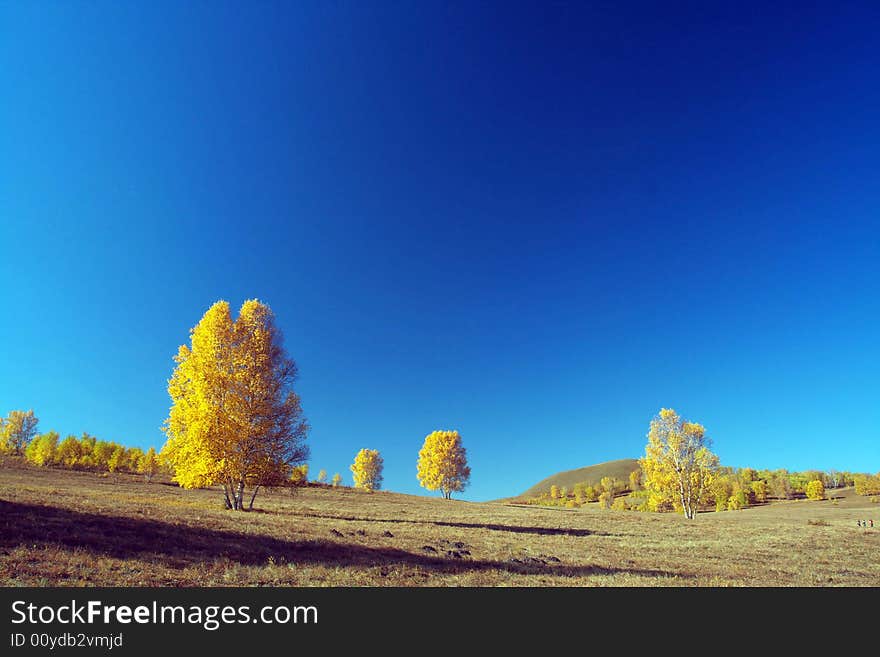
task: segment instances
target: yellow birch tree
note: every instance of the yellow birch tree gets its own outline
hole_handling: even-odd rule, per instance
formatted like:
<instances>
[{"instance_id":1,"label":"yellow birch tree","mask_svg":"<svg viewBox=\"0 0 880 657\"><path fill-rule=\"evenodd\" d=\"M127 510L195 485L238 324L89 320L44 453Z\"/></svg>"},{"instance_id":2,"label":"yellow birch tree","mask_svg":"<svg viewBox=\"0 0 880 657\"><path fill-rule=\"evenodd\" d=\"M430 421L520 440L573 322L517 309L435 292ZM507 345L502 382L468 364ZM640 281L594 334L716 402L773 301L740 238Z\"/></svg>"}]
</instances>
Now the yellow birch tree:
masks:
<instances>
[{"instance_id":1,"label":"yellow birch tree","mask_svg":"<svg viewBox=\"0 0 880 657\"><path fill-rule=\"evenodd\" d=\"M825 499L825 488L823 482L820 480L816 479L807 483L805 490L807 498L811 500L821 500Z\"/></svg>"},{"instance_id":2,"label":"yellow birch tree","mask_svg":"<svg viewBox=\"0 0 880 657\"><path fill-rule=\"evenodd\" d=\"M50 431L34 438L27 447L25 453L26 459L30 462L38 466L47 466L52 464L54 460L59 438L59 434L54 431Z\"/></svg>"},{"instance_id":3,"label":"yellow birch tree","mask_svg":"<svg viewBox=\"0 0 880 657\"><path fill-rule=\"evenodd\" d=\"M452 492L461 492L468 485L471 472L470 468L467 464L466 451L462 444L461 436L458 431L434 431L426 437L422 448L419 453L417 468L417 474L420 485L428 490L440 490L445 499L451 499Z\"/></svg>"},{"instance_id":4,"label":"yellow birch tree","mask_svg":"<svg viewBox=\"0 0 880 657\"><path fill-rule=\"evenodd\" d=\"M37 433L39 420L32 409L27 411L11 410L2 425L2 434L0 442L0 451L10 451L22 455L29 443Z\"/></svg>"},{"instance_id":5,"label":"yellow birch tree","mask_svg":"<svg viewBox=\"0 0 880 657\"><path fill-rule=\"evenodd\" d=\"M672 409L661 409L660 413L651 421L645 455L640 461L645 488L653 499L649 499L651 506L658 509L666 500L671 500L674 505L682 510L686 518L693 520L700 504L707 502L713 474L718 466L718 457L709 450L711 443L702 425L684 420Z\"/></svg>"},{"instance_id":6,"label":"yellow birch tree","mask_svg":"<svg viewBox=\"0 0 880 657\"><path fill-rule=\"evenodd\" d=\"M354 463L349 467L353 475L354 487L369 490L367 491L380 490L382 482L383 460L378 450L372 450L364 448L359 451L355 458Z\"/></svg>"},{"instance_id":7,"label":"yellow birch tree","mask_svg":"<svg viewBox=\"0 0 880 657\"><path fill-rule=\"evenodd\" d=\"M228 302L218 300L191 331L191 346L181 345L175 358L177 365L168 384L172 407L163 427L168 439L162 451L163 459L173 468L175 480L186 489L218 484L223 487L225 508L245 510L244 492L247 486L253 486L249 508L261 486L281 485L290 479L292 467L307 460L308 451L305 441L309 428L303 414L299 397L292 386L297 374L296 365L283 348L283 338L269 306L256 300L247 300L241 307L238 318L233 322Z\"/></svg>"},{"instance_id":8,"label":"yellow birch tree","mask_svg":"<svg viewBox=\"0 0 880 657\"><path fill-rule=\"evenodd\" d=\"M160 463L156 451L154 447L150 447L148 451L140 456L136 465L138 474L143 474L147 482L151 481L153 477L157 474L160 468Z\"/></svg>"}]
</instances>

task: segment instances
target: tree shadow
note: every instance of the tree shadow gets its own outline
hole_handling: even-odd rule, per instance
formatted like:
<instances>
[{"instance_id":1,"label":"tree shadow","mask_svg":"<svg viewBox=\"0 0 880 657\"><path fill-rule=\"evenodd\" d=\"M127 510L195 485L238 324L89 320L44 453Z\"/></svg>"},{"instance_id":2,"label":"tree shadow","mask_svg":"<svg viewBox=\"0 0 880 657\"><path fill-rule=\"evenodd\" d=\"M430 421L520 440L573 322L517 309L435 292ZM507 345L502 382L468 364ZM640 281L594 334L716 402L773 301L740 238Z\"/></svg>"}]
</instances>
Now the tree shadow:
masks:
<instances>
[{"instance_id":1,"label":"tree shadow","mask_svg":"<svg viewBox=\"0 0 880 657\"><path fill-rule=\"evenodd\" d=\"M555 536L563 536L584 537L593 535L604 536L608 536L609 534L593 530L576 528L564 528L542 527L508 525L488 523L472 523L445 521L431 521L433 525L463 528L474 528L505 532L530 534L546 536L550 535Z\"/></svg>"},{"instance_id":2,"label":"tree shadow","mask_svg":"<svg viewBox=\"0 0 880 657\"><path fill-rule=\"evenodd\" d=\"M419 524L472 529L482 529L494 531L530 534L546 536L550 535L579 537L594 536L612 536L612 534L589 529L545 527L510 525L491 523L477 523L431 520L423 520L396 518L374 518L358 516L348 516L336 514L324 514L312 512L281 511L275 512L299 517L308 517L332 520L366 522Z\"/></svg>"},{"instance_id":3,"label":"tree shadow","mask_svg":"<svg viewBox=\"0 0 880 657\"><path fill-rule=\"evenodd\" d=\"M8 553L8 548L25 547L32 549L46 545L57 545L123 560L140 559L176 569L218 560L252 566L265 565L270 561L303 565L318 564L333 567L370 567L392 565L410 565L441 573L461 573L469 571L503 570L525 574L539 574L575 577L623 573L648 577L675 577L692 578L693 575L658 570L473 559L414 553L403 549L387 546L377 547L326 540L287 540L271 536L190 526L151 519L101 515L53 507L0 500L0 559Z\"/></svg>"}]
</instances>

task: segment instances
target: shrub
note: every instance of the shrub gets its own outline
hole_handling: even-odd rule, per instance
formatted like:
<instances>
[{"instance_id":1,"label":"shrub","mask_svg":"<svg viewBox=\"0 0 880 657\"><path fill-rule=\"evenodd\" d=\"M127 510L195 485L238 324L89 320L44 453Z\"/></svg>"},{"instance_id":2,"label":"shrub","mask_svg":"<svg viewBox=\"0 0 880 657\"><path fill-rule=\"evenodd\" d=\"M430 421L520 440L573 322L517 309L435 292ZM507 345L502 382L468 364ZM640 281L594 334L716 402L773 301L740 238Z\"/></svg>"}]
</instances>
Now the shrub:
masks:
<instances>
[{"instance_id":1,"label":"shrub","mask_svg":"<svg viewBox=\"0 0 880 657\"><path fill-rule=\"evenodd\" d=\"M768 493L768 486L766 482L762 480L756 480L751 482L751 488L754 495L755 501L762 503L766 501Z\"/></svg>"},{"instance_id":2,"label":"shrub","mask_svg":"<svg viewBox=\"0 0 880 657\"><path fill-rule=\"evenodd\" d=\"M58 432L50 431L36 437L30 442L25 450L25 456L28 461L38 466L46 466L50 465L54 462L59 436Z\"/></svg>"},{"instance_id":3,"label":"shrub","mask_svg":"<svg viewBox=\"0 0 880 657\"><path fill-rule=\"evenodd\" d=\"M821 480L815 479L806 484L805 491L807 498L813 500L821 500L825 499L825 487Z\"/></svg>"},{"instance_id":4,"label":"shrub","mask_svg":"<svg viewBox=\"0 0 880 657\"><path fill-rule=\"evenodd\" d=\"M728 510L739 510L747 506L747 499L743 490L738 490L729 497L728 502Z\"/></svg>"},{"instance_id":5,"label":"shrub","mask_svg":"<svg viewBox=\"0 0 880 657\"><path fill-rule=\"evenodd\" d=\"M641 487L641 478L642 476L641 469L636 469L630 473L629 478L629 487L632 492L638 491Z\"/></svg>"},{"instance_id":6,"label":"shrub","mask_svg":"<svg viewBox=\"0 0 880 657\"><path fill-rule=\"evenodd\" d=\"M880 475L875 476L864 474L858 474L854 476L855 493L859 495L869 496L880 495Z\"/></svg>"},{"instance_id":7,"label":"shrub","mask_svg":"<svg viewBox=\"0 0 880 657\"><path fill-rule=\"evenodd\" d=\"M294 485L303 485L307 483L308 471L308 464L301 464L303 465L295 466L291 469L290 480Z\"/></svg>"},{"instance_id":8,"label":"shrub","mask_svg":"<svg viewBox=\"0 0 880 657\"><path fill-rule=\"evenodd\" d=\"M153 481L151 480L158 472L160 468L159 460L156 453L155 448L151 447L146 453L141 454L137 464L137 471L139 474L143 474L147 482Z\"/></svg>"},{"instance_id":9,"label":"shrub","mask_svg":"<svg viewBox=\"0 0 880 657\"><path fill-rule=\"evenodd\" d=\"M70 468L74 468L77 464L80 458L80 442L75 436L69 435L60 443L56 451L55 457L55 461L63 467Z\"/></svg>"}]
</instances>

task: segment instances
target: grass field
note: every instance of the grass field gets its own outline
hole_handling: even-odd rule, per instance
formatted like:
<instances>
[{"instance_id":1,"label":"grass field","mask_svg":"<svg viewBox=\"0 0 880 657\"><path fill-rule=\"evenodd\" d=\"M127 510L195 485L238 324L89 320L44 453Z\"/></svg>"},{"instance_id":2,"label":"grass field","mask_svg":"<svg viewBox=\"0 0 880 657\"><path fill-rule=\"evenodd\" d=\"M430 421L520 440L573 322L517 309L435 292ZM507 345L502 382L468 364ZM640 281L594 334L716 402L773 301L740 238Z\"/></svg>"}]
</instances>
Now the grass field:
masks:
<instances>
[{"instance_id":1,"label":"grass field","mask_svg":"<svg viewBox=\"0 0 880 657\"><path fill-rule=\"evenodd\" d=\"M254 513L223 511L218 490L185 491L167 483L145 483L139 477L29 468L8 460L0 466L0 585L151 586L880 586L880 506L847 490L833 492L842 499L818 502L790 501L734 512L701 514L690 522L677 515L608 511L592 507L570 510L512 506L498 503L472 503L380 492L371 494L350 489L306 488L294 496L287 492L259 493ZM856 527L861 518L874 518L874 530Z\"/></svg>"}]
</instances>

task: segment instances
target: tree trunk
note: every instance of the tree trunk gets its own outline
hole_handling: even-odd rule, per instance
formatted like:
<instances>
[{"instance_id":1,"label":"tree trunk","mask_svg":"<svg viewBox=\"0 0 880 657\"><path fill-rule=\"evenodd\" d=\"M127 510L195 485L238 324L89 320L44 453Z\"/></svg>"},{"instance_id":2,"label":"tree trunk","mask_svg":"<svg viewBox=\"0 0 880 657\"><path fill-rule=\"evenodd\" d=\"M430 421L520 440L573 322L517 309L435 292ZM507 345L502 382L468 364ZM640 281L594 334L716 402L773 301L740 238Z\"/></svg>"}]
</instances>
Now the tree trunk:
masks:
<instances>
[{"instance_id":1,"label":"tree trunk","mask_svg":"<svg viewBox=\"0 0 880 657\"><path fill-rule=\"evenodd\" d=\"M248 510L253 510L253 506L254 500L260 487L260 485L256 485L253 493L251 497L249 505Z\"/></svg>"},{"instance_id":2,"label":"tree trunk","mask_svg":"<svg viewBox=\"0 0 880 657\"><path fill-rule=\"evenodd\" d=\"M235 497L235 509L240 511L244 510L243 497L245 484L243 479L240 479L238 483L237 489Z\"/></svg>"},{"instance_id":3,"label":"tree trunk","mask_svg":"<svg viewBox=\"0 0 880 657\"><path fill-rule=\"evenodd\" d=\"M233 508L232 502L231 502L229 494L230 492L230 488L228 484L224 483L223 485L224 495L224 508L228 510Z\"/></svg>"},{"instance_id":4,"label":"tree trunk","mask_svg":"<svg viewBox=\"0 0 880 657\"><path fill-rule=\"evenodd\" d=\"M681 504L686 518L689 518L688 511L688 506L686 501L683 478L683 473L679 471L677 474L679 490L679 495Z\"/></svg>"}]
</instances>

